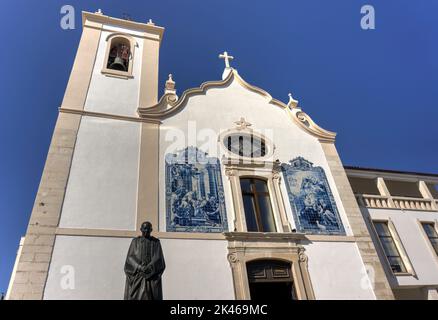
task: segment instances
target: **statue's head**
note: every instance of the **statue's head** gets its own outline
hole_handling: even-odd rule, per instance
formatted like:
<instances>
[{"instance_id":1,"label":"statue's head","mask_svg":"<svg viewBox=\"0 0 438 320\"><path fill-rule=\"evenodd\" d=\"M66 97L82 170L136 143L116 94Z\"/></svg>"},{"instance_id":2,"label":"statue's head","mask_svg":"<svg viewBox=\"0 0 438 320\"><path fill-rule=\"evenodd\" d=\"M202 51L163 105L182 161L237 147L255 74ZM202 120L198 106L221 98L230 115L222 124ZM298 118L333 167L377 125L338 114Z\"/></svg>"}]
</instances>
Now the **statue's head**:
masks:
<instances>
[{"instance_id":1,"label":"statue's head","mask_svg":"<svg viewBox=\"0 0 438 320\"><path fill-rule=\"evenodd\" d=\"M148 221L142 223L140 230L141 231L143 236L148 237L149 237L153 229L152 228L152 224Z\"/></svg>"}]
</instances>

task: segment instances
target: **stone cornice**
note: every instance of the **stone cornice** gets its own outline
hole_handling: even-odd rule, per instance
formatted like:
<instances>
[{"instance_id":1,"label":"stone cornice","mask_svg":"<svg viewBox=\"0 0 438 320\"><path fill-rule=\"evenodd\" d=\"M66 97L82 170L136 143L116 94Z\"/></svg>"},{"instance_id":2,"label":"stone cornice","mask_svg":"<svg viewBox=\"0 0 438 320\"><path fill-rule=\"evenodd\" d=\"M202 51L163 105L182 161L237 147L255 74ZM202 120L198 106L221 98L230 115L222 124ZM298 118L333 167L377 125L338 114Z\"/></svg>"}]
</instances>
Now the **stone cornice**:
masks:
<instances>
[{"instance_id":1,"label":"stone cornice","mask_svg":"<svg viewBox=\"0 0 438 320\"><path fill-rule=\"evenodd\" d=\"M162 122L157 119L142 118L136 117L119 115L88 111L79 109L74 109L70 108L60 107L59 110L60 113L64 113L77 114L79 115L92 117L103 118L118 120L137 122L153 123L162 124L160 123Z\"/></svg>"},{"instance_id":2,"label":"stone cornice","mask_svg":"<svg viewBox=\"0 0 438 320\"><path fill-rule=\"evenodd\" d=\"M224 234L226 239L230 241L254 241L261 242L259 241L280 242L288 242L293 241L298 242L302 240L306 240L306 235L302 233L288 233L266 232L226 232Z\"/></svg>"},{"instance_id":3,"label":"stone cornice","mask_svg":"<svg viewBox=\"0 0 438 320\"><path fill-rule=\"evenodd\" d=\"M97 13L93 13L84 11L82 13L83 26L85 26L87 21L90 21L95 23L115 26L129 29L134 30L145 33L144 37L147 37L147 34L152 34L158 38L155 40L161 41L163 37L164 31L165 29L162 27L156 26L153 24L141 23L133 21L122 19L112 17Z\"/></svg>"},{"instance_id":4,"label":"stone cornice","mask_svg":"<svg viewBox=\"0 0 438 320\"><path fill-rule=\"evenodd\" d=\"M434 174L429 175L425 173L401 172L386 171L377 169L374 172L372 169L368 169L364 170L352 168L345 168L345 171L348 177L352 177L365 178L375 179L379 177L390 180L407 181L415 182L420 181L424 181L432 183L438 183L438 177Z\"/></svg>"}]
</instances>

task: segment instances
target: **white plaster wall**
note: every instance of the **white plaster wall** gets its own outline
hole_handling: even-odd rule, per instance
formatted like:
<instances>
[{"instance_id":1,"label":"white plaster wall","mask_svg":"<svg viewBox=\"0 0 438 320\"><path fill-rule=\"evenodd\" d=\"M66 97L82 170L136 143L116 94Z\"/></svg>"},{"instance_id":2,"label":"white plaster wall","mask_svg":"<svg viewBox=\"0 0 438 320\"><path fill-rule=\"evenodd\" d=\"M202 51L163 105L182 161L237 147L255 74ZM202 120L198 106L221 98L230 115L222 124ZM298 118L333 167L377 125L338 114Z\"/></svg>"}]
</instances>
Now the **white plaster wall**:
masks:
<instances>
[{"instance_id":1,"label":"white plaster wall","mask_svg":"<svg viewBox=\"0 0 438 320\"><path fill-rule=\"evenodd\" d=\"M359 299L363 300L376 299L372 289L369 285L369 281L356 244L347 242L314 242L305 246L308 257L309 271L312 284L316 299L321 300L329 299L336 300L354 300Z\"/></svg>"},{"instance_id":2,"label":"white plaster wall","mask_svg":"<svg viewBox=\"0 0 438 320\"><path fill-rule=\"evenodd\" d=\"M124 264L131 239L125 238L67 236L57 236L43 299L123 299L125 283ZM226 258L226 241L206 240L178 240L162 239L161 241L166 263L166 269L163 275L163 299L206 299L211 300L234 299L233 283L229 264ZM61 282L66 275L66 270L72 270L71 266L74 270L74 290L63 289ZM64 271L62 266L70 266Z\"/></svg>"},{"instance_id":3,"label":"white plaster wall","mask_svg":"<svg viewBox=\"0 0 438 320\"><path fill-rule=\"evenodd\" d=\"M192 240L170 239L162 239L161 241L166 262L166 270L163 277L163 298L167 300L186 299L197 299L213 300L234 299L233 278L232 280L231 268L227 259L227 241L221 240Z\"/></svg>"},{"instance_id":4,"label":"white plaster wall","mask_svg":"<svg viewBox=\"0 0 438 320\"><path fill-rule=\"evenodd\" d=\"M136 46L134 50L133 67L133 78L128 79L124 79L108 76L101 73L104 63L107 45L107 37L113 33L118 32L133 32L119 28L111 28L115 31L102 31L94 67L85 105L85 110L89 111L112 114L132 116L137 116L137 111L139 99L140 78L142 61L143 39L139 37L134 36Z\"/></svg>"},{"instance_id":5,"label":"white plaster wall","mask_svg":"<svg viewBox=\"0 0 438 320\"><path fill-rule=\"evenodd\" d=\"M71 228L95 228L108 229L135 230L139 156L140 123L89 117L82 117L74 153L61 216L60 227Z\"/></svg>"},{"instance_id":6,"label":"white plaster wall","mask_svg":"<svg viewBox=\"0 0 438 320\"><path fill-rule=\"evenodd\" d=\"M282 108L269 104L268 98L264 97L241 86L237 81L233 81L227 88L210 88L205 95L199 95L191 97L182 111L171 117L163 120L160 135L160 172L165 173L165 154L179 150L189 146L196 146L200 149L208 152L210 156L218 156L220 160L225 153L224 148L217 141L218 135L226 130L236 128L235 122L242 117L252 124L251 128L263 134L273 141L276 148L271 160L278 159L283 162L287 162L299 156L303 157L324 169L348 236L352 234L346 215L326 159L319 141L299 128ZM230 230L232 230L233 211L232 198L229 182L222 167L222 177L224 188L229 225ZM163 214L160 220L160 231L165 231L165 177L163 173L160 177L160 210ZM291 210L288 200L287 193L283 193L290 220L292 219ZM213 135L213 145L209 145L205 139ZM175 139L175 132L180 132L181 139ZM282 191L286 191L283 181Z\"/></svg>"},{"instance_id":7,"label":"white plaster wall","mask_svg":"<svg viewBox=\"0 0 438 320\"><path fill-rule=\"evenodd\" d=\"M429 246L429 241L425 236L421 227L417 221L428 221L432 222L438 220L438 213L434 212L410 211L383 209L362 209L367 211L372 219L381 219L386 220L390 218L394 225L398 235L413 267L417 277L411 276L399 276L395 277L390 274L391 282L396 286L421 285L438 285L438 258L435 253Z\"/></svg>"},{"instance_id":8,"label":"white plaster wall","mask_svg":"<svg viewBox=\"0 0 438 320\"><path fill-rule=\"evenodd\" d=\"M125 283L124 266L127 252L131 239L125 238L93 237L63 236L57 236L56 239L48 276L44 293L44 299L64 300L65 299L74 300L78 299L87 300L123 299ZM73 275L74 283L74 289L64 289L62 279Z\"/></svg>"}]
</instances>

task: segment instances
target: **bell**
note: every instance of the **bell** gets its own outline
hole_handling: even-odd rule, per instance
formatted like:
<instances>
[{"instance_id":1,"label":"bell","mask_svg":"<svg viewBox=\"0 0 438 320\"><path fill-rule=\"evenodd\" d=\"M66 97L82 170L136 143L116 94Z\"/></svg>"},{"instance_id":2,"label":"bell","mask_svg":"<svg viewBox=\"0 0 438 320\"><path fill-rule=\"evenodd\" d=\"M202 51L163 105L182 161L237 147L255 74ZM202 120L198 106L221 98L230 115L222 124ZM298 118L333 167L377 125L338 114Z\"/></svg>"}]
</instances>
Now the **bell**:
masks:
<instances>
[{"instance_id":1,"label":"bell","mask_svg":"<svg viewBox=\"0 0 438 320\"><path fill-rule=\"evenodd\" d=\"M125 63L124 63L123 59L117 56L114 61L110 66L110 69L122 71L126 71Z\"/></svg>"}]
</instances>

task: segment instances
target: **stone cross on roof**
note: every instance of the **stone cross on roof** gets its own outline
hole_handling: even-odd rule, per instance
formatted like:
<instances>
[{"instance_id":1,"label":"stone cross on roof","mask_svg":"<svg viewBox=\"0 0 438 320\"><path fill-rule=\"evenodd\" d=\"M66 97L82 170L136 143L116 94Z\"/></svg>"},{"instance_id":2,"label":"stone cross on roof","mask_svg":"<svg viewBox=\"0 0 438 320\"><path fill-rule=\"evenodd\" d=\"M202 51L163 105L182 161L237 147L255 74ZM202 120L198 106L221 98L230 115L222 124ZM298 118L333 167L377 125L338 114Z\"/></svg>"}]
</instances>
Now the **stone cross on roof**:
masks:
<instances>
[{"instance_id":1,"label":"stone cross on roof","mask_svg":"<svg viewBox=\"0 0 438 320\"><path fill-rule=\"evenodd\" d=\"M236 126L237 124L237 129L239 130L243 130L248 128L248 127L252 126L252 124L248 122L247 123L243 117L241 117L240 120L235 122Z\"/></svg>"},{"instance_id":2,"label":"stone cross on roof","mask_svg":"<svg viewBox=\"0 0 438 320\"><path fill-rule=\"evenodd\" d=\"M229 61L234 59L234 57L233 56L229 56L227 52L225 50L224 53L219 55L219 59L220 58L225 60L225 66L226 68L230 68L230 64Z\"/></svg>"}]
</instances>

